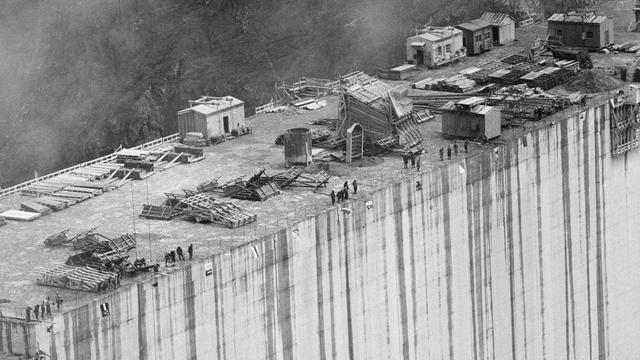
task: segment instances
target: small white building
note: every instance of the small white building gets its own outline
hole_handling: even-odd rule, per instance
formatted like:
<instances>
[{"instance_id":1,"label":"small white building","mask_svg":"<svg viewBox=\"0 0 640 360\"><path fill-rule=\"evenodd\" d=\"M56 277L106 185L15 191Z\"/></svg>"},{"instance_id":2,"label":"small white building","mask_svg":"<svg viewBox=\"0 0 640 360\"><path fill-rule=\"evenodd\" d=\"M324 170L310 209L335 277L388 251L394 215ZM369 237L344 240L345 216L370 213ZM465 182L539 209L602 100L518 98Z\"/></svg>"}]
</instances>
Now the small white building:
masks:
<instances>
[{"instance_id":1,"label":"small white building","mask_svg":"<svg viewBox=\"0 0 640 360\"><path fill-rule=\"evenodd\" d=\"M244 126L245 113L244 110L244 102L231 96L221 97L215 97L206 96L194 101L189 101L190 107L178 112L178 126L181 140L189 132L197 132L202 133L205 139L231 133L231 131Z\"/></svg>"},{"instance_id":2,"label":"small white building","mask_svg":"<svg viewBox=\"0 0 640 360\"><path fill-rule=\"evenodd\" d=\"M503 45L507 43L515 40L515 21L509 14L499 13L486 12L481 16L481 20L484 20L492 25L493 37L494 44Z\"/></svg>"},{"instance_id":3,"label":"small white building","mask_svg":"<svg viewBox=\"0 0 640 360\"><path fill-rule=\"evenodd\" d=\"M462 58L466 56L466 52L463 45L462 31L453 27L427 27L418 31L418 34L407 39L407 61L409 64L424 65L433 68Z\"/></svg>"}]
</instances>

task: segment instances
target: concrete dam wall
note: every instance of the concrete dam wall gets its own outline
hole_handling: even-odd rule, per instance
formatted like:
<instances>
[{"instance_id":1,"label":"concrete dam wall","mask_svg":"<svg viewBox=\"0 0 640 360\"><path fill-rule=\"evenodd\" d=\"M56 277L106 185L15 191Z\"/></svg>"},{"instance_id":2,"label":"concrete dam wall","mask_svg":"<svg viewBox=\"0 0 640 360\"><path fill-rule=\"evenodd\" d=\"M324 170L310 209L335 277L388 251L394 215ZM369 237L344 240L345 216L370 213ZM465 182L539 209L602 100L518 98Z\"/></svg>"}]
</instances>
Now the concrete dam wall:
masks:
<instances>
[{"instance_id":1,"label":"concrete dam wall","mask_svg":"<svg viewBox=\"0 0 640 360\"><path fill-rule=\"evenodd\" d=\"M40 349L48 349L53 359L273 359L623 359L640 358L640 307L640 238L640 152L634 151L613 159L610 154L609 105L604 104L532 133L514 143L498 146L496 150L430 171L422 176L422 190L417 189L413 180L384 188L372 195L369 207L363 202L349 203L350 212L335 207L227 254L189 265L179 272L123 288L91 304L67 312L55 318L52 332L37 332ZM108 304L109 314L103 314L100 305Z\"/></svg>"}]
</instances>

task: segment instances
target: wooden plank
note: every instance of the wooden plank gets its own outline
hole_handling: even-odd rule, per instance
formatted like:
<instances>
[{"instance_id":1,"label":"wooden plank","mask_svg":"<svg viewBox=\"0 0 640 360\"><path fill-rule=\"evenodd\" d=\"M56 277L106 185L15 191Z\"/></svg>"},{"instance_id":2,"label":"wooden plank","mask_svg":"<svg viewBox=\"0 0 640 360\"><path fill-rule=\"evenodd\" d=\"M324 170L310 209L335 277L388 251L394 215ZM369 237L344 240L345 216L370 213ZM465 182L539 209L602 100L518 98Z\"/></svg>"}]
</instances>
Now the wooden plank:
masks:
<instances>
[{"instance_id":1,"label":"wooden plank","mask_svg":"<svg viewBox=\"0 0 640 360\"><path fill-rule=\"evenodd\" d=\"M17 210L8 210L0 214L0 217L10 220L25 221L32 221L40 217L41 215L42 214L32 212L28 212Z\"/></svg>"}]
</instances>

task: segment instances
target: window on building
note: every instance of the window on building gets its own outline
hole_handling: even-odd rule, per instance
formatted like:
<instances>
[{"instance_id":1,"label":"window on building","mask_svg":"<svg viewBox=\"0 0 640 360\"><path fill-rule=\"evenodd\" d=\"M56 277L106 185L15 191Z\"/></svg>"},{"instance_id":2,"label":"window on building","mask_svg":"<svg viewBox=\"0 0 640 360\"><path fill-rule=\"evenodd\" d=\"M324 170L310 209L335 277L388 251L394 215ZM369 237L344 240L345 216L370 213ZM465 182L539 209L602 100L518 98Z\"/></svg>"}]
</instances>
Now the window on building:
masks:
<instances>
[{"instance_id":1,"label":"window on building","mask_svg":"<svg viewBox=\"0 0 640 360\"><path fill-rule=\"evenodd\" d=\"M482 40L482 35L480 35L482 34L478 35L475 37L475 41L477 42L481 42Z\"/></svg>"},{"instance_id":2,"label":"window on building","mask_svg":"<svg viewBox=\"0 0 640 360\"><path fill-rule=\"evenodd\" d=\"M488 32L484 34L484 38L487 39L489 39L491 37L491 33Z\"/></svg>"},{"instance_id":3,"label":"window on building","mask_svg":"<svg viewBox=\"0 0 640 360\"><path fill-rule=\"evenodd\" d=\"M556 36L560 37L564 34L562 34L562 29L557 29L556 32Z\"/></svg>"},{"instance_id":4,"label":"window on building","mask_svg":"<svg viewBox=\"0 0 640 360\"><path fill-rule=\"evenodd\" d=\"M442 48L443 47L439 46L437 48L437 55L442 55Z\"/></svg>"},{"instance_id":5,"label":"window on building","mask_svg":"<svg viewBox=\"0 0 640 360\"><path fill-rule=\"evenodd\" d=\"M586 34L586 38L589 39L593 39L593 32L587 32Z\"/></svg>"},{"instance_id":6,"label":"window on building","mask_svg":"<svg viewBox=\"0 0 640 360\"><path fill-rule=\"evenodd\" d=\"M447 53L451 53L451 44L446 44L445 47L445 52Z\"/></svg>"}]
</instances>

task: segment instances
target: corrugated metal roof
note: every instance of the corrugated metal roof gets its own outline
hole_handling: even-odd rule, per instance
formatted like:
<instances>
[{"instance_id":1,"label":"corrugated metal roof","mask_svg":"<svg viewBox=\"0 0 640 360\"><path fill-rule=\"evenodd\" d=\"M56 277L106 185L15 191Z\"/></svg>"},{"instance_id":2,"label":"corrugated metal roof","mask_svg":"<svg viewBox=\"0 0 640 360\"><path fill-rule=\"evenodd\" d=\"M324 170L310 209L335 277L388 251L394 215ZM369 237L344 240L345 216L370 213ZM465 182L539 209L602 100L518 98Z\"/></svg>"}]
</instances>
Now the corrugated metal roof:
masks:
<instances>
[{"instance_id":1,"label":"corrugated metal roof","mask_svg":"<svg viewBox=\"0 0 640 360\"><path fill-rule=\"evenodd\" d=\"M503 13L484 12L480 19L483 20L495 26L497 26L515 22L513 18L510 15Z\"/></svg>"},{"instance_id":2,"label":"corrugated metal roof","mask_svg":"<svg viewBox=\"0 0 640 360\"><path fill-rule=\"evenodd\" d=\"M483 29L492 26L491 24L485 21L478 19L474 19L476 20L471 20L468 22L463 23L458 25L457 27L460 28L470 31L475 31Z\"/></svg>"},{"instance_id":3,"label":"corrugated metal roof","mask_svg":"<svg viewBox=\"0 0 640 360\"><path fill-rule=\"evenodd\" d=\"M556 13L549 17L548 21L562 22L585 23L600 23L604 22L607 18L606 16L598 16L595 12L587 13L581 13L572 12L568 13Z\"/></svg>"}]
</instances>

